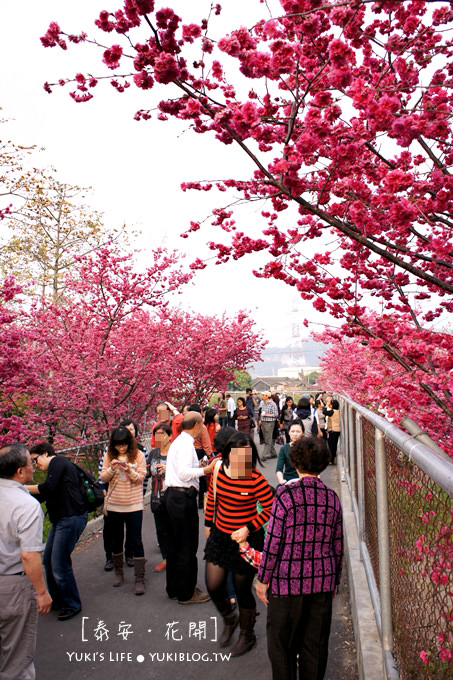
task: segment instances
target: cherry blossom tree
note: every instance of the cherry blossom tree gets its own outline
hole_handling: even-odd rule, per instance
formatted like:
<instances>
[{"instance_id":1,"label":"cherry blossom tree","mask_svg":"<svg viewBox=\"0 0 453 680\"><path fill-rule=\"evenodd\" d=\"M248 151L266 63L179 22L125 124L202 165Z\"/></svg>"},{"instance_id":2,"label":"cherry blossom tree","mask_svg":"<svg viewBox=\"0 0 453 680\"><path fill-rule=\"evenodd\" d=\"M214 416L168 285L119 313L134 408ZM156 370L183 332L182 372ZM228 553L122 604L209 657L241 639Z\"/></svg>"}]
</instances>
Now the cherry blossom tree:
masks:
<instances>
[{"instance_id":1,"label":"cherry blossom tree","mask_svg":"<svg viewBox=\"0 0 453 680\"><path fill-rule=\"evenodd\" d=\"M14 278L10 277L2 282L0 290L0 441L9 432L13 432L16 437L20 438L24 431L24 415L29 416L35 404L33 393L39 383L36 374L34 365L27 350L31 340L30 334L24 322L28 314L23 308L19 299L23 289L15 283ZM31 428L35 420L29 417Z\"/></svg>"},{"instance_id":2,"label":"cherry blossom tree","mask_svg":"<svg viewBox=\"0 0 453 680\"><path fill-rule=\"evenodd\" d=\"M229 381L233 379L236 370L243 370L251 363L260 359L262 351L266 343L260 334L254 330L254 321L244 312L240 312L236 318L228 318L225 314L219 317L184 313L175 309L168 317L173 354L170 365L177 383L174 399L182 405L193 402L205 403L214 392L226 390Z\"/></svg>"},{"instance_id":3,"label":"cherry blossom tree","mask_svg":"<svg viewBox=\"0 0 453 680\"><path fill-rule=\"evenodd\" d=\"M67 279L64 298L57 303L50 299L34 300L24 314L5 305L21 292L11 279L5 282L3 292L5 303L0 309L0 330L2 337L0 360L0 440L7 441L51 436L59 445L67 445L68 440L83 441L107 437L110 428L127 415L140 422L148 410L153 412L156 401L172 399L181 406L187 402L206 401L212 392L225 387L235 368L243 368L251 361L259 359L264 343L259 333L253 333L253 321L243 312L233 319L201 316L170 307L169 295L181 291L193 274L183 271L178 253L169 253L161 249L154 251L151 263L144 272L135 272L132 256L121 256L105 248L90 256L78 258L78 266Z\"/></svg>"},{"instance_id":4,"label":"cherry blossom tree","mask_svg":"<svg viewBox=\"0 0 453 680\"><path fill-rule=\"evenodd\" d=\"M315 337L319 340L329 344L329 349L322 355L320 382L326 389L348 393L353 399L399 424L407 414L452 457L453 424L433 408L429 391L439 392L441 387L449 391L453 390L453 361L447 335L429 330L420 330L418 334L413 332L410 318L370 315L366 320L369 328L373 329L375 337L370 340L348 337L339 330L327 329ZM400 354L394 356L382 351L383 343L387 342L387 336L391 336L393 345L399 346ZM441 383L437 376L444 376Z\"/></svg>"},{"instance_id":5,"label":"cherry blossom tree","mask_svg":"<svg viewBox=\"0 0 453 680\"><path fill-rule=\"evenodd\" d=\"M255 275L283 280L317 308L340 320L342 336L365 339L381 355L420 378L419 387L435 407L453 419L451 392L442 362L432 364L429 351L440 342L444 353L453 353L451 334L433 329L453 307L451 220L453 189L450 167L453 161L451 123L453 73L451 67L453 14L450 3L396 0L366 1L275 0L256 4L256 19L249 27L235 26L224 36L221 6L212 4L204 18L185 21L170 7L156 10L154 0L126 0L120 8L102 11L95 23L99 33L72 35L53 22L42 39L43 46L67 49L69 43L88 43L100 47L104 71L61 78L59 85L75 84L69 95L78 103L90 100L104 79L121 94L133 86L144 91L145 106L134 114L138 120L178 118L198 133L212 135L221 144L238 146L255 166L251 177L233 177L214 182L187 182L182 188L203 191L216 188L229 198L214 212L210 226L228 233L229 242L215 237L208 242L219 263L257 251L268 252L268 263ZM262 201L263 234L258 238L236 222L234 209L238 194L243 202ZM392 334L390 326L396 318L413 348L407 356L401 333ZM185 236L200 229L201 222L194 217ZM380 312L381 320L370 324L370 309ZM165 85L169 93L163 98L159 94ZM199 258L194 267L206 266ZM384 339L378 334L387 327Z\"/></svg>"},{"instance_id":6,"label":"cherry blossom tree","mask_svg":"<svg viewBox=\"0 0 453 680\"><path fill-rule=\"evenodd\" d=\"M30 355L39 367L41 378L35 397L41 421L50 435L60 434L67 438L92 438L106 433L126 412L140 420L157 393L163 373L161 345L162 341L157 322L149 323L150 310L164 308L168 305L167 296L188 282L192 276L180 267L178 254L158 249L152 253L151 262L145 272L135 272L131 255L122 256L104 247L92 256L77 258L78 266L66 279L67 294L63 303L44 300L36 301L30 316L30 332L34 332L34 341L29 348Z\"/></svg>"}]
</instances>

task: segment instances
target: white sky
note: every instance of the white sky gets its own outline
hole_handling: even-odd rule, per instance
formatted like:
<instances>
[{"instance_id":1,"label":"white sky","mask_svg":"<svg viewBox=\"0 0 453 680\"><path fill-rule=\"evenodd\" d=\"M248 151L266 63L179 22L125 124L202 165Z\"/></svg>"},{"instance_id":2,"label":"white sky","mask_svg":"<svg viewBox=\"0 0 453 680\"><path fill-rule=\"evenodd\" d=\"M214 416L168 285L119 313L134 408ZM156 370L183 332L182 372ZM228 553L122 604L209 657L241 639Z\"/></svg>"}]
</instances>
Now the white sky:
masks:
<instances>
[{"instance_id":1,"label":"white sky","mask_svg":"<svg viewBox=\"0 0 453 680\"><path fill-rule=\"evenodd\" d=\"M58 48L44 49L39 40L51 21L57 21L64 31L76 33L82 30L99 35L93 24L101 9L117 10L122 0L78 0L77 4L56 0L23 0L19 2L2 2L0 9L0 51L1 105L3 117L13 119L0 127L0 138L46 148L34 160L35 166L56 166L60 182L94 188L86 203L105 215L105 223L114 226L126 222L129 227L141 230L139 262L146 263L147 250L162 244L187 252L187 262L210 251L203 245L209 240L225 240L226 235L220 230L216 233L207 225L189 239L180 239L179 234L186 230L190 221L205 218L213 207L221 207L226 203L225 194L180 191L180 182L250 176L253 167L245 155L232 145L225 147L209 135L195 135L178 121L133 121L136 109L154 107L158 101L172 95L170 88L156 88L147 93L133 87L120 95L108 84L96 87L94 99L84 104L75 104L69 96L70 86L56 87L52 96L43 91L43 84L84 72L101 75L107 72L101 62L102 52L86 45L72 46L65 52ZM272 345L286 346L292 339L292 328L306 317L315 322L314 330L320 330L319 322L330 320L314 312L309 303L297 299L294 291L281 282L256 279L251 272L267 260L258 254L223 266L211 266L197 274L196 281L176 302L204 314L236 313L241 309L248 309ZM236 211L238 227L257 235L266 227L259 204ZM180 1L167 4L185 6L181 13L186 24L188 6L195 21L207 15L211 0L194 0L184 3ZM265 10L258 0L248 0L246 8L241 10L241 24L248 25ZM101 34L107 44L121 41L121 35ZM222 34L229 32L228 11L222 20ZM301 325L301 336L307 332Z\"/></svg>"}]
</instances>

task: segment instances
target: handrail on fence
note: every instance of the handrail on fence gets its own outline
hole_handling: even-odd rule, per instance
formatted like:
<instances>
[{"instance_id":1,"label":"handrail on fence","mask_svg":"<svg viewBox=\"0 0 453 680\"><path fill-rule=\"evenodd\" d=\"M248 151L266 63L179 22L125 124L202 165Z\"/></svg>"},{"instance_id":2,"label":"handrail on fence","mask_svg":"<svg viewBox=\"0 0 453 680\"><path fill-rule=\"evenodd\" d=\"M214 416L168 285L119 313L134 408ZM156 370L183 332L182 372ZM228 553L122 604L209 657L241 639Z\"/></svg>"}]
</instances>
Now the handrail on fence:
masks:
<instances>
[{"instance_id":1,"label":"handrail on fence","mask_svg":"<svg viewBox=\"0 0 453 680\"><path fill-rule=\"evenodd\" d=\"M453 611L452 607L453 573L453 460L441 451L433 450L382 417L368 410L345 395L340 395L342 423L342 445L345 477L349 487L360 541L360 548L379 632L386 675L387 679L418 680L422 677L439 680L453 677Z\"/></svg>"},{"instance_id":2,"label":"handrail on fence","mask_svg":"<svg viewBox=\"0 0 453 680\"><path fill-rule=\"evenodd\" d=\"M101 440L99 441L85 444L65 449L59 450L59 453L68 457L74 462L79 464L84 467L98 478L99 464L108 445L109 440ZM147 449L149 448L152 434L151 432L142 432L139 438L140 443ZM83 457L83 461L78 460Z\"/></svg>"},{"instance_id":3,"label":"handrail on fence","mask_svg":"<svg viewBox=\"0 0 453 680\"><path fill-rule=\"evenodd\" d=\"M439 453L428 446L420 442L412 435L405 432L395 425L386 420L382 417L370 411L343 394L342 399L346 400L356 412L361 414L404 452L408 458L414 462L453 498L453 459L449 458L446 453Z\"/></svg>"}]
</instances>

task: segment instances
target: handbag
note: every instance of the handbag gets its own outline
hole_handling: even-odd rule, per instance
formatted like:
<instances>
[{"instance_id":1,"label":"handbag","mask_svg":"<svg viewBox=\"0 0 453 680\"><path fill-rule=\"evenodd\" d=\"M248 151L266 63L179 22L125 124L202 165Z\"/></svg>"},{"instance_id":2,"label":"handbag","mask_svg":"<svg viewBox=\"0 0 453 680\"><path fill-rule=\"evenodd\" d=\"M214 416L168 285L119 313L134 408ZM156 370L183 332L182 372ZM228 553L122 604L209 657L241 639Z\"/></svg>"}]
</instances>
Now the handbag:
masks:
<instances>
[{"instance_id":1,"label":"handbag","mask_svg":"<svg viewBox=\"0 0 453 680\"><path fill-rule=\"evenodd\" d=\"M109 484L107 493L104 500L103 512L104 516L107 516L108 512L107 504L112 492L118 483L118 482L120 478L120 474L118 470L116 470L115 473L114 478L115 476L114 481L111 480Z\"/></svg>"},{"instance_id":2,"label":"handbag","mask_svg":"<svg viewBox=\"0 0 453 680\"><path fill-rule=\"evenodd\" d=\"M157 471L157 475L152 475L152 482L150 504L151 511L155 512L159 511L161 507L163 502L164 492L160 487L161 473ZM161 461L160 450L157 456L156 466L162 462Z\"/></svg>"},{"instance_id":3,"label":"handbag","mask_svg":"<svg viewBox=\"0 0 453 680\"><path fill-rule=\"evenodd\" d=\"M161 494L160 493L156 496L151 496L150 504L151 510L153 513L159 511L162 505L163 498Z\"/></svg>"}]
</instances>

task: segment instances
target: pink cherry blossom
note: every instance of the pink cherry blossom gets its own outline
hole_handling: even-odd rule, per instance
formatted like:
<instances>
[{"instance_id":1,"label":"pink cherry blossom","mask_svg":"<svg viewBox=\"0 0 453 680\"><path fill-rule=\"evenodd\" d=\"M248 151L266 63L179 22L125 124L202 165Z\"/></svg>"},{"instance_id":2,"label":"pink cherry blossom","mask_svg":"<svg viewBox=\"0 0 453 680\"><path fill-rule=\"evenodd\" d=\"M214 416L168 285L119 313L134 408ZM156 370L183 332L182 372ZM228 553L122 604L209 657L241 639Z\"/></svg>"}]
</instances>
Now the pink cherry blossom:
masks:
<instances>
[{"instance_id":1,"label":"pink cherry blossom","mask_svg":"<svg viewBox=\"0 0 453 680\"><path fill-rule=\"evenodd\" d=\"M423 663L426 665L429 663L429 658L427 653L423 650L420 653L420 657Z\"/></svg>"},{"instance_id":2,"label":"pink cherry blossom","mask_svg":"<svg viewBox=\"0 0 453 680\"><path fill-rule=\"evenodd\" d=\"M123 51L121 45L113 45L112 47L104 52L103 61L111 70L118 68L120 60L122 56Z\"/></svg>"}]
</instances>

